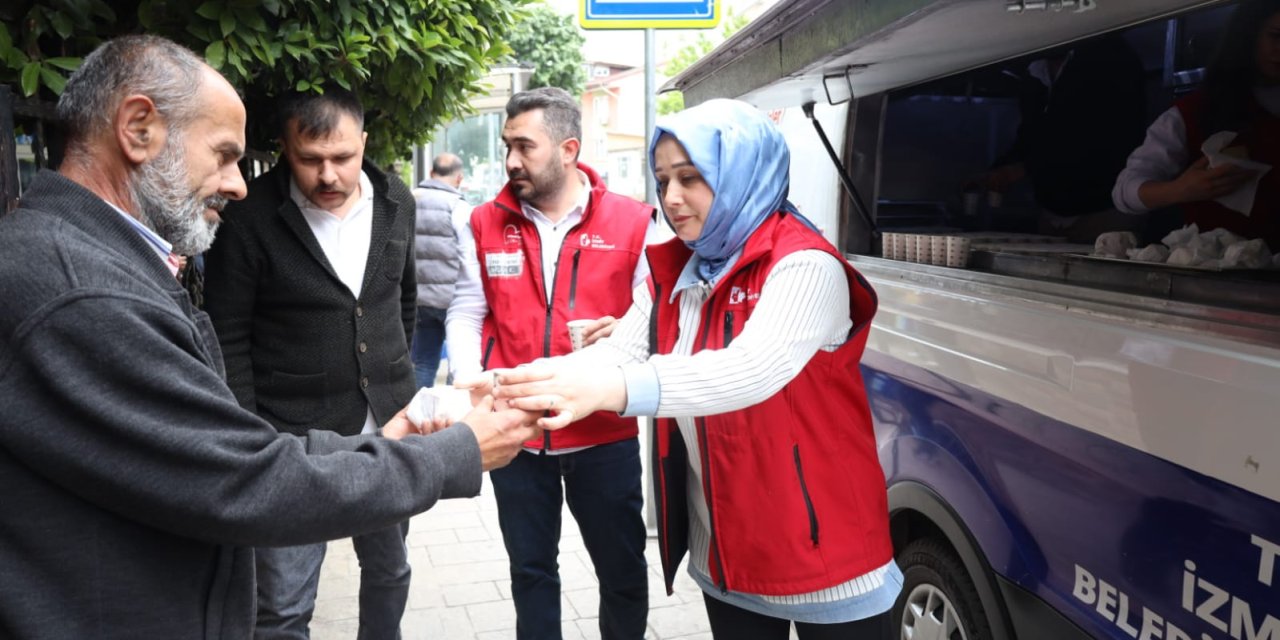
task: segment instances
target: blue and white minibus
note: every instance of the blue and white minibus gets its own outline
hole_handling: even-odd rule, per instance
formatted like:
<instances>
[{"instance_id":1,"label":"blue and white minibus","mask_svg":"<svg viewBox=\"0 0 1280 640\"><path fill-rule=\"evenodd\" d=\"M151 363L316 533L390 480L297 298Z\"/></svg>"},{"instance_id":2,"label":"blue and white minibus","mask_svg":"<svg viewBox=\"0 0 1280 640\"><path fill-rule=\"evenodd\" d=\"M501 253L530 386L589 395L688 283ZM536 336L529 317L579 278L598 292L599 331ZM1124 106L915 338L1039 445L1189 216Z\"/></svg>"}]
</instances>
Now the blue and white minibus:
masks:
<instances>
[{"instance_id":1,"label":"blue and white minibus","mask_svg":"<svg viewBox=\"0 0 1280 640\"><path fill-rule=\"evenodd\" d=\"M1090 638L1154 640L1280 640L1280 271L1198 269L1091 257L1090 248L1039 233L1034 192L1023 185L993 197L966 197L965 180L988 169L1017 141L1023 106L1015 83L1040 59L1062 55L1099 38L1122 38L1141 62L1139 98L1147 124L1201 82L1203 67L1236 3L1198 0L789 0L780 3L670 83L691 105L717 96L743 99L774 115L793 146L792 198L876 288L880 302L863 364L889 493L895 550L907 582L894 612L901 638L952 640ZM886 258L883 233L950 234L972 238L972 253L965 268ZM1152 243L1182 223L1178 210L1154 211L1136 233ZM1130 104L1080 115L1101 126Z\"/></svg>"}]
</instances>

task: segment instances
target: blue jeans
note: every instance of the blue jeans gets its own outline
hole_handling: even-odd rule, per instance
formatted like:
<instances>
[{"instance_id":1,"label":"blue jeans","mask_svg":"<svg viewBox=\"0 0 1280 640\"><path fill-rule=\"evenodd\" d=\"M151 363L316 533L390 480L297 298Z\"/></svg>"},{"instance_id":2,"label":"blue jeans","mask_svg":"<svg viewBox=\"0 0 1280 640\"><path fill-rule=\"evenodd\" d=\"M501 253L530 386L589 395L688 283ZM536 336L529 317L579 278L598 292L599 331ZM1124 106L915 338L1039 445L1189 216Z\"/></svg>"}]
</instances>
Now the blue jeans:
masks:
<instances>
[{"instance_id":1,"label":"blue jeans","mask_svg":"<svg viewBox=\"0 0 1280 640\"><path fill-rule=\"evenodd\" d=\"M642 512L641 475L638 440L633 438L562 455L541 455L522 451L509 466L491 472L499 514L499 522L510 561L513 600L517 611L517 640L557 640L561 638L560 582L557 557L561 526L562 500L566 502L579 527L600 584L599 622L602 640L640 640L644 635L648 609L647 566L643 555L646 535Z\"/></svg>"},{"instance_id":2,"label":"blue jeans","mask_svg":"<svg viewBox=\"0 0 1280 640\"><path fill-rule=\"evenodd\" d=\"M254 549L257 580L257 615L254 640L305 640L309 638L309 623L313 614L321 566L326 550L326 543L297 546ZM408 599L410 575L405 538L409 525L407 521L400 525L351 538L361 569L358 640L399 640L399 627Z\"/></svg>"},{"instance_id":3,"label":"blue jeans","mask_svg":"<svg viewBox=\"0 0 1280 640\"><path fill-rule=\"evenodd\" d=\"M441 357L442 348L445 336L445 327L446 309L420 306L417 309L415 328L411 350L411 358L414 364L416 379L419 387L432 387L436 379Z\"/></svg>"}]
</instances>

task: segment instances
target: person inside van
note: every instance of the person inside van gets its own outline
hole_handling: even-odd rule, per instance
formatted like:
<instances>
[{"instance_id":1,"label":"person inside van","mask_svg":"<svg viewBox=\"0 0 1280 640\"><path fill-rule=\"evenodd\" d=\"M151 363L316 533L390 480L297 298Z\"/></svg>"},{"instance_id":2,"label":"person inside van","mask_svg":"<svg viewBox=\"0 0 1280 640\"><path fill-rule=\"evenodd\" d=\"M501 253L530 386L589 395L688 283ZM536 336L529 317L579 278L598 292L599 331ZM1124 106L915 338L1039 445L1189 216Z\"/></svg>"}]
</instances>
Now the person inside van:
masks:
<instances>
[{"instance_id":1,"label":"person inside van","mask_svg":"<svg viewBox=\"0 0 1280 640\"><path fill-rule=\"evenodd\" d=\"M800 639L889 639L891 611L904 579L893 559L884 476L878 463L870 413L859 365L877 302L872 288L788 201L790 153L781 134L766 116L743 101L713 100L675 115L657 127L649 154L664 213L678 237L647 249L653 279L633 293L633 304L610 337L575 353L498 374L498 395L515 406L553 412L541 422L555 429L600 410L655 417L655 477L661 553L668 593L683 555L690 553L689 573L702 589L714 638L740 640L785 640L794 621Z\"/></svg>"},{"instance_id":2,"label":"person inside van","mask_svg":"<svg viewBox=\"0 0 1280 640\"><path fill-rule=\"evenodd\" d=\"M1177 101L1148 128L1145 141L1133 151L1113 188L1115 207L1131 214L1180 204L1186 223L1196 223L1202 232L1221 227L1251 239L1262 238L1272 250L1280 249L1280 152L1280 0L1257 0L1239 4L1228 24L1219 49L1208 68L1203 88ZM1221 132L1235 132L1222 153L1273 167L1261 176L1250 210L1241 213L1214 200L1238 191L1257 178L1257 171L1224 162L1213 168L1202 148L1207 139Z\"/></svg>"},{"instance_id":3,"label":"person inside van","mask_svg":"<svg viewBox=\"0 0 1280 640\"><path fill-rule=\"evenodd\" d=\"M994 168L975 181L989 192L1002 193L1024 179L1029 180L1040 212L1038 233L1067 237L1070 242L1092 243L1101 232L1136 229L1144 221L1114 210L1110 195L1112 186L1130 151L1140 142L1146 120L1145 79L1141 59L1122 37L1113 33L1030 63L1021 85L1019 104L1022 117L1013 147L997 160Z\"/></svg>"}]
</instances>

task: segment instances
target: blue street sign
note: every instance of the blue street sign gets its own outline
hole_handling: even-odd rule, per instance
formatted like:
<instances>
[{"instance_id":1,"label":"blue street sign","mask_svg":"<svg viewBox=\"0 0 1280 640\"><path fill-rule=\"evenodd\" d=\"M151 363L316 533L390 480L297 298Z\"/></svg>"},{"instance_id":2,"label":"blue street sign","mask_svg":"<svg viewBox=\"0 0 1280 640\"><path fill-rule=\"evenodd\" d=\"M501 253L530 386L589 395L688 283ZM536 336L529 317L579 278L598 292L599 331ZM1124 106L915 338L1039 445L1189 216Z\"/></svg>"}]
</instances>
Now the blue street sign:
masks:
<instances>
[{"instance_id":1,"label":"blue street sign","mask_svg":"<svg viewBox=\"0 0 1280 640\"><path fill-rule=\"evenodd\" d=\"M581 0L579 17L581 26L585 29L683 29L712 28L718 25L720 17L720 0Z\"/></svg>"}]
</instances>

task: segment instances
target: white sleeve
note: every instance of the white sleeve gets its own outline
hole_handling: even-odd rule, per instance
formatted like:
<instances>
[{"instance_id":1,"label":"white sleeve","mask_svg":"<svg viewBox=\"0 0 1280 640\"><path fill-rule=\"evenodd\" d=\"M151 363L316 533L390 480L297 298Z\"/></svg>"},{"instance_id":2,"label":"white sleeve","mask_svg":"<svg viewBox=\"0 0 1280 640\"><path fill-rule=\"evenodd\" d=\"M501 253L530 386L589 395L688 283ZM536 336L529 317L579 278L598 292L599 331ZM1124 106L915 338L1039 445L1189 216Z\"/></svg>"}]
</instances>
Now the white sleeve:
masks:
<instances>
[{"instance_id":1,"label":"white sleeve","mask_svg":"<svg viewBox=\"0 0 1280 640\"><path fill-rule=\"evenodd\" d=\"M633 277L632 285L633 290L645 284L650 273L650 269L646 252L642 250ZM661 240L656 221L651 215L646 231L645 247ZM633 293L633 300L636 298Z\"/></svg>"},{"instance_id":2,"label":"white sleeve","mask_svg":"<svg viewBox=\"0 0 1280 640\"><path fill-rule=\"evenodd\" d=\"M654 355L649 360L660 382L660 400L656 415L661 417L702 416L732 411L756 404L771 396L796 377L820 348L831 349L845 342L852 327L848 282L844 269L837 259L822 251L810 250L793 254L779 261L767 277L757 306L738 337L726 348L702 351L692 355Z\"/></svg>"},{"instance_id":3,"label":"white sleeve","mask_svg":"<svg viewBox=\"0 0 1280 640\"><path fill-rule=\"evenodd\" d=\"M480 269L474 236L469 225L470 216L454 216L455 228L458 239L461 264L453 298L448 308L446 319L446 338L449 372L455 378L482 372L481 338L483 322L489 311L480 276Z\"/></svg>"},{"instance_id":4,"label":"white sleeve","mask_svg":"<svg viewBox=\"0 0 1280 640\"><path fill-rule=\"evenodd\" d=\"M1144 142L1132 152L1127 161L1126 167L1119 173L1112 194L1115 207L1126 213L1142 213L1149 210L1138 195L1139 188L1147 182L1172 180L1180 175L1190 163L1191 155L1187 148L1185 123L1178 108L1174 107L1161 114L1148 129Z\"/></svg>"}]
</instances>

